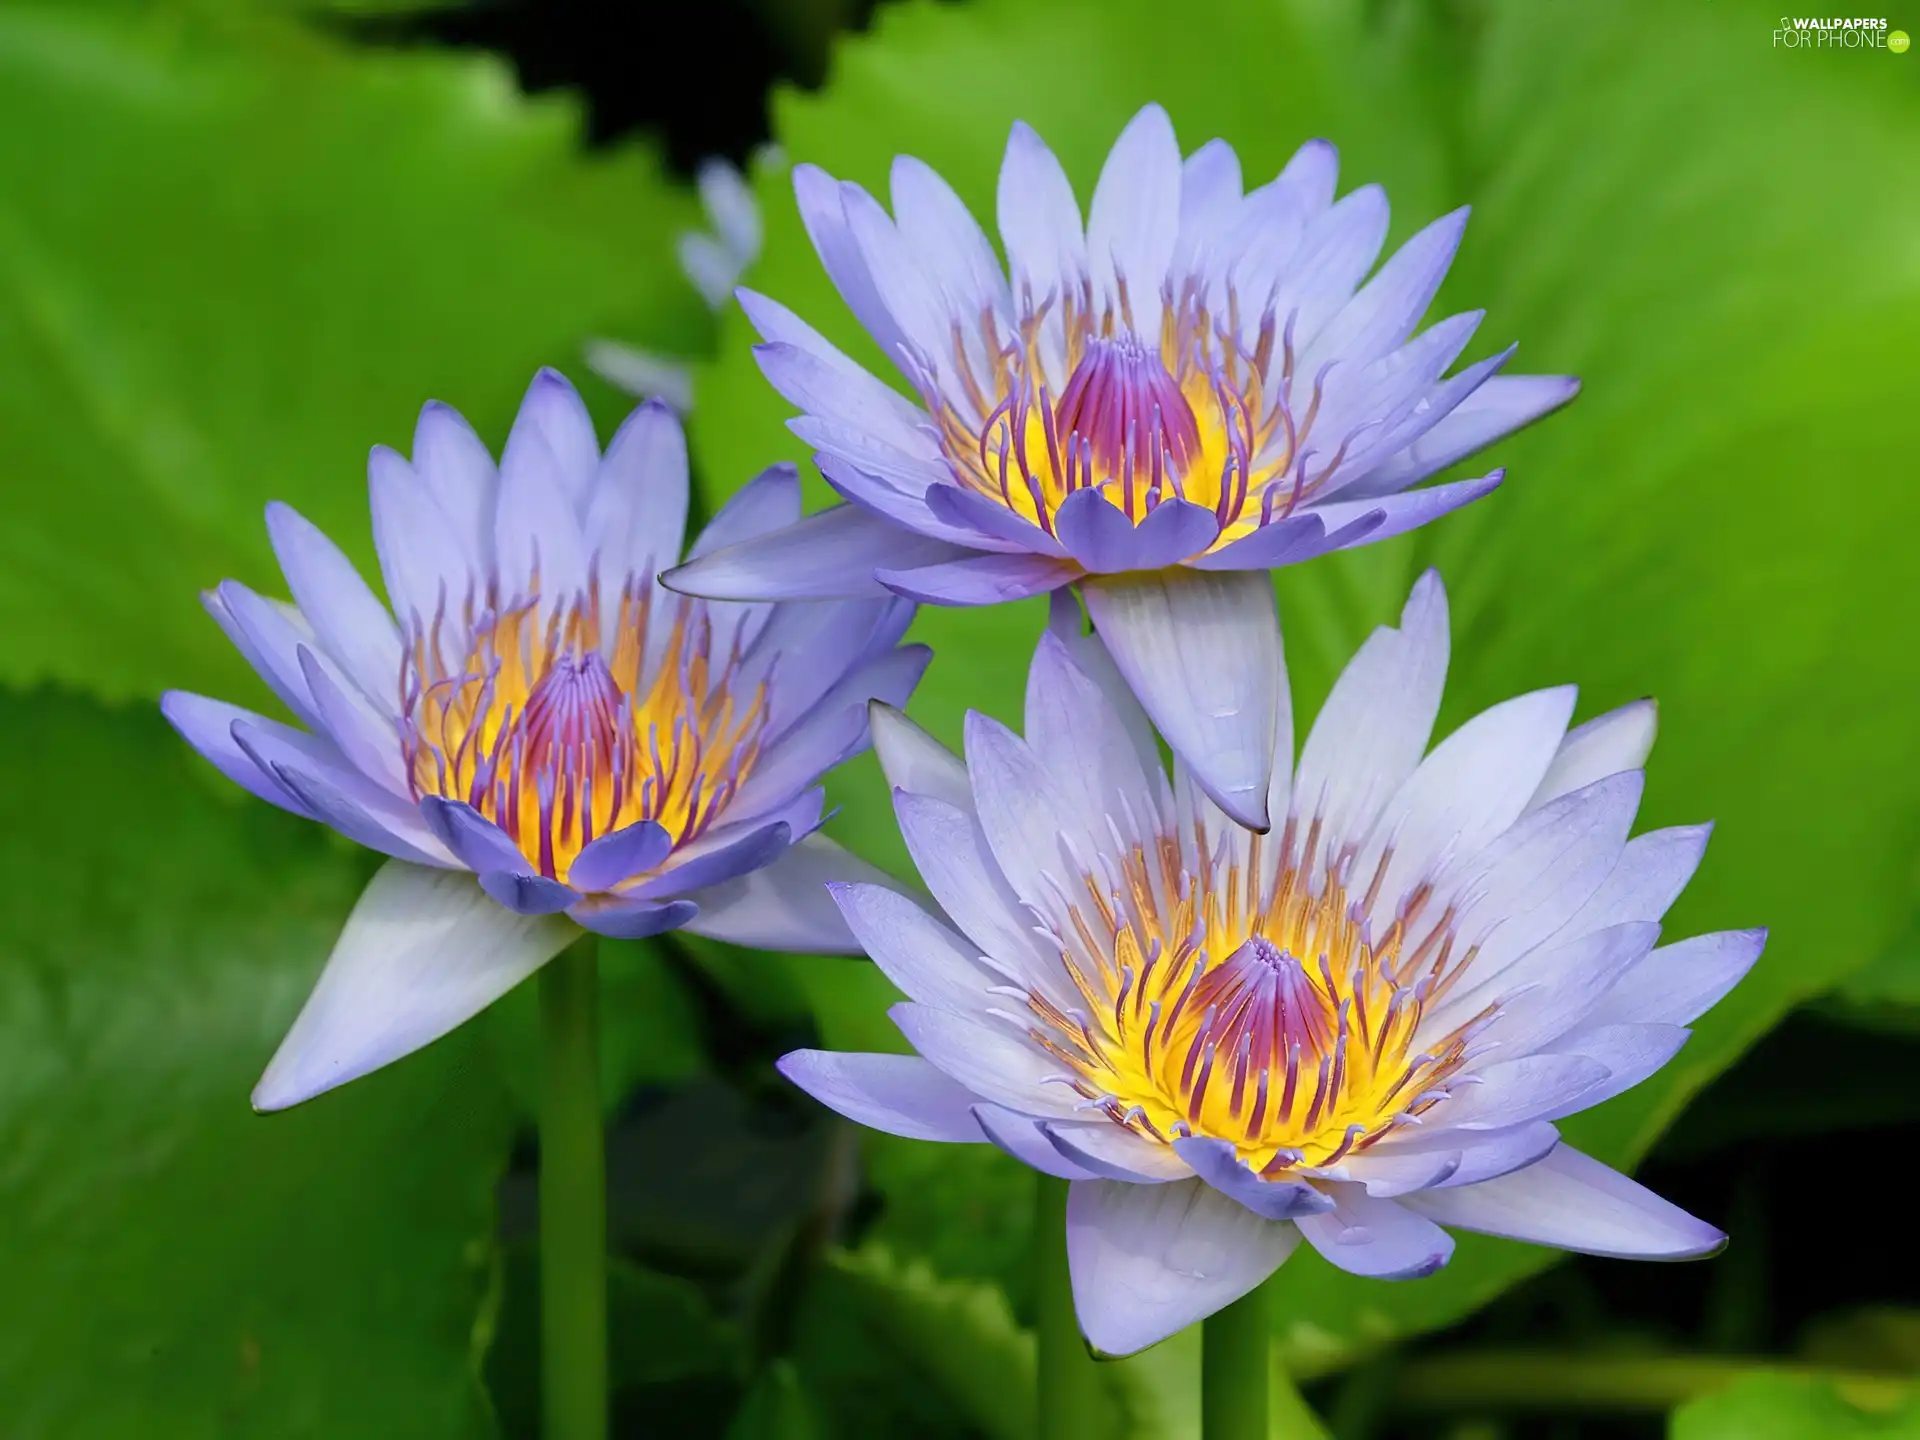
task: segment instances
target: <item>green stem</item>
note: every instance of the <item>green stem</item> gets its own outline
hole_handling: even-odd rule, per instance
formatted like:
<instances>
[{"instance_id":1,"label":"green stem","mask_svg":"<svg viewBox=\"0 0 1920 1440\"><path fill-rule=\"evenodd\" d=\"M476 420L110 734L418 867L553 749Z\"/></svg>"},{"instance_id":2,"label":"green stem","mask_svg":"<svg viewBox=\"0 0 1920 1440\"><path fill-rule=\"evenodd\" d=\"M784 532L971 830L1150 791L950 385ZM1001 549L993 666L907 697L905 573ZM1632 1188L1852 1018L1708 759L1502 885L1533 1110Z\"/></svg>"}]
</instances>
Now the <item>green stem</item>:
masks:
<instances>
[{"instance_id":1,"label":"green stem","mask_svg":"<svg viewBox=\"0 0 1920 1440\"><path fill-rule=\"evenodd\" d=\"M604 1136L599 1087L597 962L594 937L587 935L542 969L539 982L545 1061L545 1101L541 1127L539 1190L544 1416L543 1440L605 1440L608 1434L606 1208Z\"/></svg>"},{"instance_id":2,"label":"green stem","mask_svg":"<svg viewBox=\"0 0 1920 1440\"><path fill-rule=\"evenodd\" d=\"M1101 1412L1098 1367L1082 1337L1074 1310L1066 1247L1066 1205L1069 1182L1040 1175L1035 1211L1034 1238L1038 1344L1038 1440L1099 1440Z\"/></svg>"},{"instance_id":3,"label":"green stem","mask_svg":"<svg viewBox=\"0 0 1920 1440\"><path fill-rule=\"evenodd\" d=\"M1202 1327L1202 1440L1268 1440L1270 1402L1269 1319L1264 1287L1259 1287L1206 1319Z\"/></svg>"}]
</instances>

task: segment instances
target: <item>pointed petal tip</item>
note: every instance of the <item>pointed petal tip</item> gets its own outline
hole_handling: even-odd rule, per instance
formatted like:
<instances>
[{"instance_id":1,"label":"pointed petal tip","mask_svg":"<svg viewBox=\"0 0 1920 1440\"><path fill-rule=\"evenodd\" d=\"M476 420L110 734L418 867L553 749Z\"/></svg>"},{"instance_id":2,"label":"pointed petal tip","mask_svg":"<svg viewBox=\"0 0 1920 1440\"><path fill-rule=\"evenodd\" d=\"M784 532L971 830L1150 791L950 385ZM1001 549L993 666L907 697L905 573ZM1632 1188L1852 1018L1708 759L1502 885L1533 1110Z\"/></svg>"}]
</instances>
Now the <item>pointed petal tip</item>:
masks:
<instances>
[{"instance_id":1,"label":"pointed petal tip","mask_svg":"<svg viewBox=\"0 0 1920 1440\"><path fill-rule=\"evenodd\" d=\"M276 1113L291 1107L298 1102L298 1097L291 1097L281 1093L281 1086L274 1082L271 1067L256 1085L250 1095L250 1106L256 1114L265 1115Z\"/></svg>"}]
</instances>

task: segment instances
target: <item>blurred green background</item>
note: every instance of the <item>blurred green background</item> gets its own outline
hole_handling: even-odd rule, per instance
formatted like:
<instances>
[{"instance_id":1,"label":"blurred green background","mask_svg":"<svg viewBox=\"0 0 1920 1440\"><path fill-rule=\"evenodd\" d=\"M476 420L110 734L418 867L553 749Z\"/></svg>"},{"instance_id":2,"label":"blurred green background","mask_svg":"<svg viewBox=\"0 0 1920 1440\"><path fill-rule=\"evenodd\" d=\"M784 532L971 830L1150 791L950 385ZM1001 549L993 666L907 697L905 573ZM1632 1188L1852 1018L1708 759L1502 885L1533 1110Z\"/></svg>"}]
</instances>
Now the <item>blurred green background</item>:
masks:
<instances>
[{"instance_id":1,"label":"blurred green background","mask_svg":"<svg viewBox=\"0 0 1920 1440\"><path fill-rule=\"evenodd\" d=\"M763 140L879 190L894 152L924 156L985 213L1009 122L1032 121L1086 192L1119 125L1150 98L1167 104L1187 148L1223 134L1259 178L1315 134L1341 146L1343 185L1385 182L1399 238L1463 201L1476 211L1441 307L1488 309L1484 346L1520 341L1519 369L1581 374L1577 404L1491 453L1511 474L1498 496L1419 535L1283 573L1278 583L1301 713L1424 564L1442 565L1455 598L1456 662L1443 726L1519 689L1575 679L1586 715L1648 692L1663 702L1644 824L1718 820L1713 849L1668 932L1770 924L1762 964L1656 1080L1568 1126L1571 1136L1734 1234L1726 1254L1693 1267L1630 1266L1469 1238L1440 1276L1399 1286L1345 1277L1303 1252L1277 1275L1274 1353L1339 1440L1920 1435L1920 1267L1904 1165L1920 1143L1920 463L1920 54L1777 46L1778 5L1752 0L1181 0L742 0L428 8L402 0L0 1L0 944L0 1438L531 1437L538 1356L532 1304L534 1029L524 994L392 1069L284 1116L254 1117L245 1099L371 865L343 842L234 793L171 737L152 703L171 684L273 706L198 607L197 590L228 575L277 592L261 507L288 499L367 561L363 462L372 443L404 444L422 400L453 402L497 445L532 369L552 363L581 379L605 434L630 401L585 373L583 345L600 336L695 360L692 436L704 505L797 448L734 308L711 315L674 263L676 236L701 222L688 175L706 154L744 158ZM1026 1249L1032 1177L996 1152L856 1135L780 1085L770 1060L797 1043L895 1047L886 982L869 968L680 943L609 948L608 1043L618 1423L625 1437L1024 1439L1032 1433ZM1016 719L1035 608L921 618L939 655L913 711L950 740L968 706ZM768 245L748 278L871 360L806 246L777 160L755 167ZM1197 1354L1189 1336L1103 1370L1113 1436L1194 1436ZM903 870L876 772L865 762L834 782L841 839Z\"/></svg>"}]
</instances>

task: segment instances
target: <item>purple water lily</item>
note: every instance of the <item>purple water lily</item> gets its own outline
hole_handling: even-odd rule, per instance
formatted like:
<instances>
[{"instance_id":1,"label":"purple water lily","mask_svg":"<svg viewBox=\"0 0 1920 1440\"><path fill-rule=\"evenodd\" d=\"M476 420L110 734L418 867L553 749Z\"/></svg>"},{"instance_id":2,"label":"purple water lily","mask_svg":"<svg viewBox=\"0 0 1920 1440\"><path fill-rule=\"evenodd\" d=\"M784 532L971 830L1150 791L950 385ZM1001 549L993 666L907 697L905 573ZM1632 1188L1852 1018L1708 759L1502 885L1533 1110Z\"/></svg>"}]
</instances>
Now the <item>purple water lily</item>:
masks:
<instances>
[{"instance_id":1,"label":"purple water lily","mask_svg":"<svg viewBox=\"0 0 1920 1440\"><path fill-rule=\"evenodd\" d=\"M394 1060L453 1028L544 964L584 928L632 939L678 927L755 946L844 953L857 950L822 883L873 873L821 836L821 774L868 746L867 702L904 703L929 659L925 647L899 645L914 606L894 596L790 606L693 600L658 587L656 574L679 560L688 504L688 464L680 423L664 404L636 409L602 454L588 413L569 382L546 370L531 385L498 466L461 416L437 403L422 410L411 462L382 446L369 461L373 529L391 613L326 537L286 505L269 506L268 529L296 604L286 606L229 580L206 597L214 617L304 730L205 697L172 691L161 702L169 721L218 769L253 794L392 857L355 908L315 990L253 1096L258 1109L281 1109ZM776 530L799 518L798 474L778 465L749 483L717 514L691 549L694 556Z\"/></svg>"},{"instance_id":2,"label":"purple water lily","mask_svg":"<svg viewBox=\"0 0 1920 1440\"><path fill-rule=\"evenodd\" d=\"M1561 1141L1553 1122L1635 1086L1675 1055L1691 1022L1742 977L1762 950L1763 931L1720 932L1657 948L1661 918L1701 860L1707 825L1630 836L1656 716L1643 700L1568 731L1573 689L1540 690L1490 708L1426 753L1449 658L1445 593L1431 572L1417 584L1396 629L1378 629L1341 675L1294 762L1291 709L1280 677L1270 835L1254 832L1213 805L1178 761L1169 784L1144 713L1066 595L1031 664L1024 739L984 715L968 715L964 763L895 712L876 706L875 733L909 851L947 919L871 883L832 887L865 950L910 999L892 1013L917 1055L793 1052L780 1065L789 1078L841 1114L896 1135L993 1144L1049 1175L1071 1179L1067 1240L1076 1307L1088 1342L1108 1354L1133 1352L1211 1314L1262 1282L1303 1238L1331 1262L1364 1277L1422 1277L1448 1262L1454 1227L1600 1255L1675 1260L1714 1252L1723 1234Z\"/></svg>"},{"instance_id":3,"label":"purple water lily","mask_svg":"<svg viewBox=\"0 0 1920 1440\"><path fill-rule=\"evenodd\" d=\"M1273 674L1279 641L1262 571L1404 532L1491 491L1500 473L1413 491L1416 483L1573 397L1571 378L1500 375L1511 347L1447 375L1474 335L1480 313L1456 315L1414 334L1462 239L1464 208L1429 224L1368 279L1389 227L1385 193L1370 184L1334 201L1337 154L1324 140L1304 145L1274 181L1245 193L1235 151L1217 139L1183 160L1167 113L1149 105L1128 125L1105 162L1085 221L1061 165L1033 131L1015 124L1000 174L997 215L1008 267L945 181L915 158L894 161L891 218L865 190L804 164L793 172L800 211L825 267L848 304L921 397L913 405L772 300L743 290L742 303L765 342L755 352L772 385L805 413L791 423L846 504L688 564L665 578L684 593L747 600L895 593L928 603L978 606L1077 585L1115 660L1168 742L1230 816L1264 831L1273 697L1241 677Z\"/></svg>"}]
</instances>

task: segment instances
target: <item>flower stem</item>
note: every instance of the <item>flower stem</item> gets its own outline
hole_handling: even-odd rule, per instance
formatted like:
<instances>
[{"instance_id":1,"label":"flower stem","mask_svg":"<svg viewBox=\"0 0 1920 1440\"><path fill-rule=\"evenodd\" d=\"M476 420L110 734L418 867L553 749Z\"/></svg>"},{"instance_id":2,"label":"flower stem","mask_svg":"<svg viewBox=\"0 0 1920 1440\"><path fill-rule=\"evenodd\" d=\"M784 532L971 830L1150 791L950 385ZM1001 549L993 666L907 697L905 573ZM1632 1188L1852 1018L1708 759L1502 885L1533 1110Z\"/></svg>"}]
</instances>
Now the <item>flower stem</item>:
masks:
<instances>
[{"instance_id":1,"label":"flower stem","mask_svg":"<svg viewBox=\"0 0 1920 1440\"><path fill-rule=\"evenodd\" d=\"M608 1433L606 1210L604 1136L599 1090L597 961L594 936L586 935L543 968L539 982L545 1061L545 1095L541 1129L539 1191L544 1416L543 1440L604 1440Z\"/></svg>"},{"instance_id":2,"label":"flower stem","mask_svg":"<svg viewBox=\"0 0 1920 1440\"><path fill-rule=\"evenodd\" d=\"M1038 1369L1038 1440L1099 1440L1101 1415L1098 1364L1089 1353L1075 1315L1066 1249L1067 1180L1039 1176L1034 1222L1035 1279L1037 1294Z\"/></svg>"},{"instance_id":3,"label":"flower stem","mask_svg":"<svg viewBox=\"0 0 1920 1440\"><path fill-rule=\"evenodd\" d=\"M1269 1322L1264 1286L1256 1289L1204 1320L1202 1331L1202 1440L1268 1440L1270 1400Z\"/></svg>"}]
</instances>

